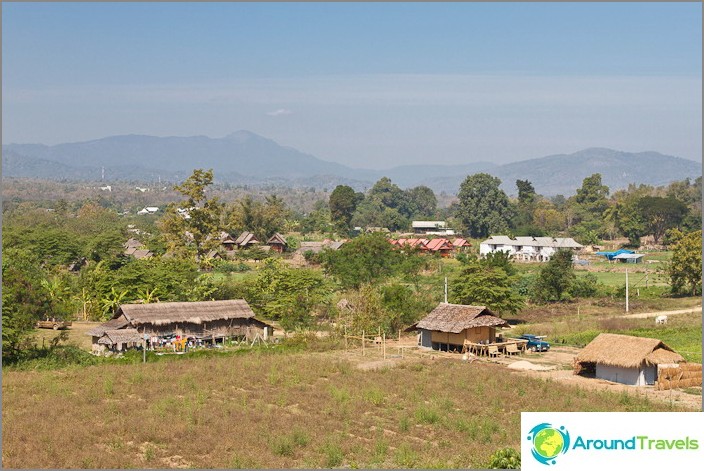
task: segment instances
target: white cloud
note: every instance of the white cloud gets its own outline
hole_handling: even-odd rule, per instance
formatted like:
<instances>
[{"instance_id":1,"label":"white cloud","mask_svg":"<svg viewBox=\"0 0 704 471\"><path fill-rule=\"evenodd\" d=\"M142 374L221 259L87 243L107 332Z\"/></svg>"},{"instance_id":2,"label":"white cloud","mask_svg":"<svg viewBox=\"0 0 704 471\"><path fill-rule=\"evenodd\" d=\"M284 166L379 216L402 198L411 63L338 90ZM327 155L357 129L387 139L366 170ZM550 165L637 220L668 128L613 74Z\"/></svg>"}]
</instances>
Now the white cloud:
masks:
<instances>
[{"instance_id":1,"label":"white cloud","mask_svg":"<svg viewBox=\"0 0 704 471\"><path fill-rule=\"evenodd\" d=\"M281 116L288 115L292 114L292 111L288 109L283 108L280 108L275 110L266 113L267 115L276 117L277 116Z\"/></svg>"}]
</instances>

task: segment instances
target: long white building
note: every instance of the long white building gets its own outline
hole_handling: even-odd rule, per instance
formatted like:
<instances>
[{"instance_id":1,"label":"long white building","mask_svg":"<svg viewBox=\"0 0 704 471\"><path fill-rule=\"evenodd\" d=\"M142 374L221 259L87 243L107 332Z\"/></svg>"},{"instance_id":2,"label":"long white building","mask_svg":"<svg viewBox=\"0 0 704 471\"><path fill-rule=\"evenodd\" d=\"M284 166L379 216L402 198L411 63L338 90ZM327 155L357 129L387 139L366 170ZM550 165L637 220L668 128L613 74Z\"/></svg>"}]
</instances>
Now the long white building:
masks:
<instances>
[{"instance_id":1,"label":"long white building","mask_svg":"<svg viewBox=\"0 0 704 471\"><path fill-rule=\"evenodd\" d=\"M509 236L497 235L492 235L490 238L480 243L480 255L484 256L490 253L501 251L508 253L514 258L524 261L548 261L554 253L561 249L568 249L576 251L584 247L571 238L564 238L519 236L512 240Z\"/></svg>"}]
</instances>

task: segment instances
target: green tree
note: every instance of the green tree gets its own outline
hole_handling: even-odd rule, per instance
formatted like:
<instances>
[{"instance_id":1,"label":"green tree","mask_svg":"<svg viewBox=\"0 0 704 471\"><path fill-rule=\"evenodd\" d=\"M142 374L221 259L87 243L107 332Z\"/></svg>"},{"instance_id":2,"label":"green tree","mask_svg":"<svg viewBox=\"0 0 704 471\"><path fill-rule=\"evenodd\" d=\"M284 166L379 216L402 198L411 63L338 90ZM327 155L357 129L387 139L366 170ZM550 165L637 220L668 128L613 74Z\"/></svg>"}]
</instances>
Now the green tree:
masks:
<instances>
[{"instance_id":1,"label":"green tree","mask_svg":"<svg viewBox=\"0 0 704 471\"><path fill-rule=\"evenodd\" d=\"M693 296L701 295L702 291L702 232L701 230L685 234L675 229L670 232L670 238L675 241L671 248L673 252L672 259L667 268L667 272L670 278L671 290L674 294L689 294Z\"/></svg>"},{"instance_id":2,"label":"green tree","mask_svg":"<svg viewBox=\"0 0 704 471\"><path fill-rule=\"evenodd\" d=\"M422 185L409 189L405 191L405 198L409 217L415 219L429 219L435 217L437 210L437 198L432 189L426 186Z\"/></svg>"},{"instance_id":3,"label":"green tree","mask_svg":"<svg viewBox=\"0 0 704 471\"><path fill-rule=\"evenodd\" d=\"M519 235L519 234L532 235L534 236L543 234L543 228L534 226L533 216L535 211L538 197L531 182L527 180L516 180L516 184L518 191L518 199L515 205L514 218L513 220L514 234Z\"/></svg>"},{"instance_id":4,"label":"green tree","mask_svg":"<svg viewBox=\"0 0 704 471\"><path fill-rule=\"evenodd\" d=\"M323 265L327 273L333 276L345 287L357 288L364 283L374 283L382 280L399 272L405 257L417 257L417 255L408 255L394 249L382 234L377 233L360 236L346 243L337 251L327 250L323 252Z\"/></svg>"},{"instance_id":5,"label":"green tree","mask_svg":"<svg viewBox=\"0 0 704 471\"><path fill-rule=\"evenodd\" d=\"M309 327L315 319L313 315L314 311L328 304L332 290L320 272L312 269L295 269L287 267L278 259L270 259L264 262L264 266L257 275L249 294L249 299L253 307L259 311L267 318L279 321L281 326L287 330Z\"/></svg>"},{"instance_id":6,"label":"green tree","mask_svg":"<svg viewBox=\"0 0 704 471\"><path fill-rule=\"evenodd\" d=\"M7 360L12 361L18 358L22 351L30 347L30 335L34 328L35 322L50 312L51 308L51 299L41 282L44 276L39 266L38 256L34 253L19 249L3 247L2 254L2 355L3 361Z\"/></svg>"},{"instance_id":7,"label":"green tree","mask_svg":"<svg viewBox=\"0 0 704 471\"><path fill-rule=\"evenodd\" d=\"M679 226L688 212L688 208L685 204L673 197L661 197L645 196L638 201L638 208L644 221L645 230L652 235L656 244L659 243L667 230Z\"/></svg>"},{"instance_id":8,"label":"green tree","mask_svg":"<svg viewBox=\"0 0 704 471\"><path fill-rule=\"evenodd\" d=\"M336 231L340 234L348 234L351 229L351 221L358 204L360 201L357 194L351 186L343 185L338 185L333 191L330 196L329 201L330 217Z\"/></svg>"},{"instance_id":9,"label":"green tree","mask_svg":"<svg viewBox=\"0 0 704 471\"><path fill-rule=\"evenodd\" d=\"M581 187L577 189L576 195L568 199L566 211L572 223L567 226L575 225L569 231L585 243L593 243L595 239L606 233L604 226L604 222L603 215L609 204L607 197L609 193L608 187L602 184L602 179L601 174L597 173L584 179Z\"/></svg>"},{"instance_id":10,"label":"green tree","mask_svg":"<svg viewBox=\"0 0 704 471\"><path fill-rule=\"evenodd\" d=\"M514 314L524 307L524 299L512 287L512 278L501 267L473 260L466 265L452 284L452 301L459 304L478 305L486 306L498 315L508 314Z\"/></svg>"},{"instance_id":11,"label":"green tree","mask_svg":"<svg viewBox=\"0 0 704 471\"><path fill-rule=\"evenodd\" d=\"M561 301L573 285L576 277L572 261L572 253L568 250L558 250L551 258L541 269L535 283L534 296L533 296L536 301L548 302L553 301Z\"/></svg>"},{"instance_id":12,"label":"green tree","mask_svg":"<svg viewBox=\"0 0 704 471\"><path fill-rule=\"evenodd\" d=\"M492 233L503 233L507 231L512 214L507 195L499 188L501 180L485 173L479 173L467 177L461 185L458 196L459 200L456 216L464 226L471 237L479 238L488 236Z\"/></svg>"},{"instance_id":13,"label":"green tree","mask_svg":"<svg viewBox=\"0 0 704 471\"><path fill-rule=\"evenodd\" d=\"M281 231L286 225L291 214L282 198L276 195L270 195L265 198L264 202L254 200L251 196L247 195L230 206L226 217L228 229L233 232L237 232L248 231L253 233L258 240L265 241L275 233Z\"/></svg>"},{"instance_id":14,"label":"green tree","mask_svg":"<svg viewBox=\"0 0 704 471\"><path fill-rule=\"evenodd\" d=\"M191 256L200 263L204 263L209 252L219 247L220 223L220 217L222 210L222 206L217 197L207 198L206 192L213 181L213 170L196 169L183 183L173 188L187 199L179 204L181 209L187 211L183 215L178 212L176 204L169 204L164 215L160 221L159 227L166 242L168 249L178 256L187 257Z\"/></svg>"}]
</instances>

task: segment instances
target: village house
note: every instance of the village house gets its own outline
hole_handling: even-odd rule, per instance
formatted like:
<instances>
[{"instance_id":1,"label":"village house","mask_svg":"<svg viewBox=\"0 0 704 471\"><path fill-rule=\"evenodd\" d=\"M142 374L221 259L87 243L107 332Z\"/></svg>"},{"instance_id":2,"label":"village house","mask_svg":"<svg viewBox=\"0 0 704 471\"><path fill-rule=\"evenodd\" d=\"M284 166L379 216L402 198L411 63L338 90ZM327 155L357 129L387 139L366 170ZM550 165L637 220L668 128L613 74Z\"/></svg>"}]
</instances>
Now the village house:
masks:
<instances>
[{"instance_id":1,"label":"village house","mask_svg":"<svg viewBox=\"0 0 704 471\"><path fill-rule=\"evenodd\" d=\"M137 259L149 258L153 256L153 253L145 247L143 243L136 239L131 238L123 244L124 250L124 255L133 257Z\"/></svg>"},{"instance_id":2,"label":"village house","mask_svg":"<svg viewBox=\"0 0 704 471\"><path fill-rule=\"evenodd\" d=\"M258 338L265 340L273 334L273 326L255 318L255 314L245 300L231 300L192 302L165 302L145 304L122 304L111 319L86 333L92 337L93 351L97 353L118 345L127 347L130 342L134 343L133 329L141 336L147 335L151 344L162 338L175 336L188 337L205 342L216 343L228 338L240 338L251 340Z\"/></svg>"},{"instance_id":3,"label":"village house","mask_svg":"<svg viewBox=\"0 0 704 471\"><path fill-rule=\"evenodd\" d=\"M283 253L287 249L288 245L286 240L281 234L277 232L271 237L267 241L267 245L271 247L271 251L272 250L279 253Z\"/></svg>"},{"instance_id":4,"label":"village house","mask_svg":"<svg viewBox=\"0 0 704 471\"><path fill-rule=\"evenodd\" d=\"M522 261L548 261L558 250L565 249L576 252L584 247L571 238L563 238L520 236L513 239L507 236L499 235L492 235L490 238L480 243L480 255L485 256L491 253L500 252L508 253L513 258Z\"/></svg>"},{"instance_id":5,"label":"village house","mask_svg":"<svg viewBox=\"0 0 704 471\"><path fill-rule=\"evenodd\" d=\"M677 367L679 363L684 361L684 358L658 339L606 333L601 333L575 357L576 373L592 375L596 378L628 385L640 386L653 384L657 381L659 369Z\"/></svg>"},{"instance_id":6,"label":"village house","mask_svg":"<svg viewBox=\"0 0 704 471\"><path fill-rule=\"evenodd\" d=\"M144 207L144 208L138 211L137 213L138 215L153 214L157 213L159 211L159 207Z\"/></svg>"},{"instance_id":7,"label":"village house","mask_svg":"<svg viewBox=\"0 0 704 471\"><path fill-rule=\"evenodd\" d=\"M236 246L241 249L251 248L252 247L260 244L260 241L256 238L254 234L248 231L243 231L240 235L235 241Z\"/></svg>"},{"instance_id":8,"label":"village house","mask_svg":"<svg viewBox=\"0 0 704 471\"><path fill-rule=\"evenodd\" d=\"M409 327L406 331L418 330L420 346L439 350L461 350L467 342L478 343L493 343L496 339L496 329L500 327L508 327L508 322L496 316L486 306L478 306L441 303L420 321Z\"/></svg>"},{"instance_id":9,"label":"village house","mask_svg":"<svg viewBox=\"0 0 704 471\"><path fill-rule=\"evenodd\" d=\"M220 242L225 252L229 253L234 251L237 244L235 239L228 233L224 231L221 231L220 236Z\"/></svg>"},{"instance_id":10,"label":"village house","mask_svg":"<svg viewBox=\"0 0 704 471\"><path fill-rule=\"evenodd\" d=\"M443 257L450 257L454 250L454 246L449 240L442 238L430 240L426 245L429 252L438 253Z\"/></svg>"}]
</instances>

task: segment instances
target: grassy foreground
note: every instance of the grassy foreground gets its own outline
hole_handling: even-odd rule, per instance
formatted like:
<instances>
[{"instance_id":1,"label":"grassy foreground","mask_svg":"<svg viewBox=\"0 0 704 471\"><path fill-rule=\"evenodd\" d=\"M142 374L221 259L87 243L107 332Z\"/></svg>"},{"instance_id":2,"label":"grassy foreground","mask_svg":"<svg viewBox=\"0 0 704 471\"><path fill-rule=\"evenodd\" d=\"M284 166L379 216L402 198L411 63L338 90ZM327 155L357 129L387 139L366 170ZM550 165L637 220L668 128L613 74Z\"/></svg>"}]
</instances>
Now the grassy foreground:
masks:
<instances>
[{"instance_id":1,"label":"grassy foreground","mask_svg":"<svg viewBox=\"0 0 704 471\"><path fill-rule=\"evenodd\" d=\"M669 410L667 406L651 403L635 395L589 392L553 382L521 376L497 365L459 362L455 360L410 360L393 369L361 371L331 353L311 354L296 353L276 354L254 352L250 354L131 365L102 365L47 371L4 371L2 385L2 466L18 468L106 468L155 467L244 468L273 467L457 468L484 467L493 452L504 447L520 448L520 411L624 411Z\"/></svg>"}]
</instances>

